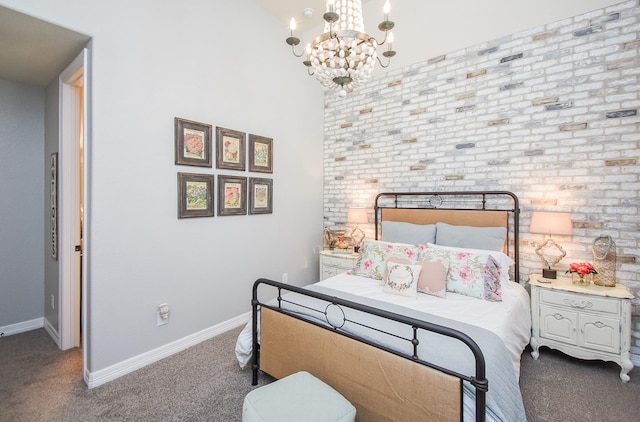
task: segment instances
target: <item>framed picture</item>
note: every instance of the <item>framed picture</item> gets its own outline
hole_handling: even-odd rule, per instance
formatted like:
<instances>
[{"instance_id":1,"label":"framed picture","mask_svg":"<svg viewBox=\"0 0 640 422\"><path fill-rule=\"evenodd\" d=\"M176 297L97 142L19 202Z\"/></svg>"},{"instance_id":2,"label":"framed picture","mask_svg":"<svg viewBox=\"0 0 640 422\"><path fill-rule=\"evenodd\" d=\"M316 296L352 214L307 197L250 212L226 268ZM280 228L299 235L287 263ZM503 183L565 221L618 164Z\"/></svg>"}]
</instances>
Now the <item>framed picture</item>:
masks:
<instances>
[{"instance_id":1,"label":"framed picture","mask_svg":"<svg viewBox=\"0 0 640 422\"><path fill-rule=\"evenodd\" d=\"M205 217L210 217L214 216L213 199L214 175L202 174L178 173L178 218Z\"/></svg>"},{"instance_id":2,"label":"framed picture","mask_svg":"<svg viewBox=\"0 0 640 422\"><path fill-rule=\"evenodd\" d=\"M245 215L247 212L247 195L246 191L247 187L247 177L241 177L218 175L218 216L237 215Z\"/></svg>"},{"instance_id":3,"label":"framed picture","mask_svg":"<svg viewBox=\"0 0 640 422\"><path fill-rule=\"evenodd\" d=\"M197 122L187 120L175 117L175 164L208 167L212 167L212 126Z\"/></svg>"},{"instance_id":4,"label":"framed picture","mask_svg":"<svg viewBox=\"0 0 640 422\"><path fill-rule=\"evenodd\" d=\"M272 179L258 178L249 178L249 214L267 214L273 212L272 202L273 196L273 183Z\"/></svg>"},{"instance_id":5,"label":"framed picture","mask_svg":"<svg viewBox=\"0 0 640 422\"><path fill-rule=\"evenodd\" d=\"M257 172L272 173L273 171L273 139L251 134L249 136L249 171Z\"/></svg>"},{"instance_id":6,"label":"framed picture","mask_svg":"<svg viewBox=\"0 0 640 422\"><path fill-rule=\"evenodd\" d=\"M241 132L223 128L217 127L216 139L217 147L217 168L222 169L245 170L245 158L246 154L245 143L245 134Z\"/></svg>"}]
</instances>

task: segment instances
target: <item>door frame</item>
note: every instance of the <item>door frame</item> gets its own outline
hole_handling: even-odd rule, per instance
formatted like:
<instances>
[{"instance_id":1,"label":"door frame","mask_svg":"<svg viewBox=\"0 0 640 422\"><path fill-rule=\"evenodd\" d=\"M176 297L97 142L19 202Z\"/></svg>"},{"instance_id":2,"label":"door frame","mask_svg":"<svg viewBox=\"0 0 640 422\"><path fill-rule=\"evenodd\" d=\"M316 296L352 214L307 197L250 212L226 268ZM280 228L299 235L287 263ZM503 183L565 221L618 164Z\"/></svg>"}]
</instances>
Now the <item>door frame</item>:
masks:
<instances>
[{"instance_id":1,"label":"door frame","mask_svg":"<svg viewBox=\"0 0 640 422\"><path fill-rule=\"evenodd\" d=\"M82 347L83 355L83 373L86 372L87 313L86 308L87 276L87 231L88 141L89 137L88 100L88 49L84 48L65 70L59 75L59 167L59 207L58 212L59 224L58 233L60 237L59 242L59 349L64 350L75 347ZM82 206L84 217L81 221L80 206ZM80 251L76 251L76 245L80 245ZM80 145L80 137L82 137L82 151ZM81 156L83 164L80 174Z\"/></svg>"}]
</instances>

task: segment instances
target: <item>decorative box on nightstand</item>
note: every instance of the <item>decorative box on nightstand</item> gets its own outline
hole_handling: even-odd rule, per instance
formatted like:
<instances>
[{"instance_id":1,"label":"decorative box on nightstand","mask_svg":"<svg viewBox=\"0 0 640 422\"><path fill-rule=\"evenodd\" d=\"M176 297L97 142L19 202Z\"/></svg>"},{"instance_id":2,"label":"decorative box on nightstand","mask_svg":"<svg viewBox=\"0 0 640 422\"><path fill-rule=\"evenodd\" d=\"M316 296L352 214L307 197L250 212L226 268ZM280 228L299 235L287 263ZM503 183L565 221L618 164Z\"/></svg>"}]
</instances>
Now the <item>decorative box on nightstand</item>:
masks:
<instances>
[{"instance_id":1,"label":"decorative box on nightstand","mask_svg":"<svg viewBox=\"0 0 640 422\"><path fill-rule=\"evenodd\" d=\"M358 254L335 254L329 250L324 250L320 252L320 280L322 280L353 269L358 258Z\"/></svg>"},{"instance_id":2,"label":"decorative box on nightstand","mask_svg":"<svg viewBox=\"0 0 640 422\"><path fill-rule=\"evenodd\" d=\"M630 359L631 300L633 296L625 286L618 284L614 287L607 287L595 285L581 286L573 284L570 278L560 277L552 280L544 278L540 275L533 275L530 280L531 290L532 333L531 341L532 357L538 359L540 346L547 346L580 359L598 359L617 363L621 368L620 377L623 382L629 381L628 372L634 367Z\"/></svg>"}]
</instances>

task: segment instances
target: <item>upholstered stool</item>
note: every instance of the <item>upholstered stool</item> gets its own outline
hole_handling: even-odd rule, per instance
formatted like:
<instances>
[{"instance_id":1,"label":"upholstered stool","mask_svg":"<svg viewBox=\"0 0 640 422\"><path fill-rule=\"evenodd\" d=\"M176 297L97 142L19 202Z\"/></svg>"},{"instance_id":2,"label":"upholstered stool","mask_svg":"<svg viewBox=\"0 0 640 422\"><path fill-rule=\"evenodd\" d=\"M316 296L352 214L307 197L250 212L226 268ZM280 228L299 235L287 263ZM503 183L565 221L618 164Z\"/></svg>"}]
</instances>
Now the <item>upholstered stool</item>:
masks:
<instances>
[{"instance_id":1,"label":"upholstered stool","mask_svg":"<svg viewBox=\"0 0 640 422\"><path fill-rule=\"evenodd\" d=\"M355 407L339 393L331 387L307 372L296 373L254 390L247 394L244 400L242 422L355 422L356 411Z\"/></svg>"}]
</instances>

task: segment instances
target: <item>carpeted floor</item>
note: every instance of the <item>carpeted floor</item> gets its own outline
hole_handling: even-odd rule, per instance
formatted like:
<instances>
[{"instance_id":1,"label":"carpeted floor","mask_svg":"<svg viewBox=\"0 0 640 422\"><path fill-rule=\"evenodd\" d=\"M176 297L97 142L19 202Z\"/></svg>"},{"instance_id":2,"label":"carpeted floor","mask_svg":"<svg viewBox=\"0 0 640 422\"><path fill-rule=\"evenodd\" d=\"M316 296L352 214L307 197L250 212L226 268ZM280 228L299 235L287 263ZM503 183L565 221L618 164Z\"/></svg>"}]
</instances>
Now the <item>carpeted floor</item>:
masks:
<instances>
[{"instance_id":1,"label":"carpeted floor","mask_svg":"<svg viewBox=\"0 0 640 422\"><path fill-rule=\"evenodd\" d=\"M238 328L94 389L88 390L82 380L80 350L61 352L43 329L6 337L0 339L0 420L21 422L52 421L214 421L227 422L240 421L243 397L252 389L250 371L239 369L233 352ZM623 384L618 377L619 369L615 364L596 361L587 363L544 348L538 361L532 359L528 351L523 354L520 383L529 422L574 421L635 421L640 413L640 369L633 369L630 383ZM271 381L262 375L260 385Z\"/></svg>"}]
</instances>

